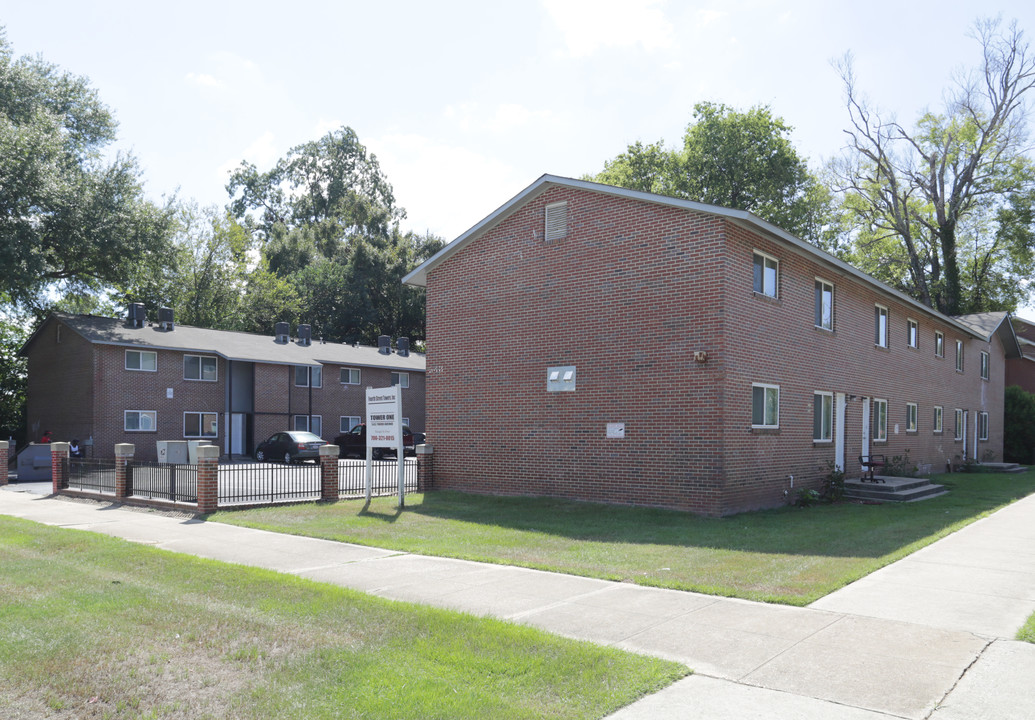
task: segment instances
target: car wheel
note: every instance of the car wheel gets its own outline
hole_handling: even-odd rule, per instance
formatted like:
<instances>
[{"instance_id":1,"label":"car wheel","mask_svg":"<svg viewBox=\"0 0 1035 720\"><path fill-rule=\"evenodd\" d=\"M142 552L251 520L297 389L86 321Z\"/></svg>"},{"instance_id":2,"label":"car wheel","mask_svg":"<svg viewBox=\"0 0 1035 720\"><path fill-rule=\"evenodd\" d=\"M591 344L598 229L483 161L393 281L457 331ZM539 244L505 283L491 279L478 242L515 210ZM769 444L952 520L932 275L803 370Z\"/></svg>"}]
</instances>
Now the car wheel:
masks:
<instances>
[{"instance_id":1,"label":"car wheel","mask_svg":"<svg viewBox=\"0 0 1035 720\"><path fill-rule=\"evenodd\" d=\"M284 458L284 464L287 465L293 464L293 458L290 452L286 452Z\"/></svg>"},{"instance_id":2,"label":"car wheel","mask_svg":"<svg viewBox=\"0 0 1035 720\"><path fill-rule=\"evenodd\" d=\"M265 451L260 449L256 451L255 455L255 459L260 463L265 462L267 458Z\"/></svg>"}]
</instances>

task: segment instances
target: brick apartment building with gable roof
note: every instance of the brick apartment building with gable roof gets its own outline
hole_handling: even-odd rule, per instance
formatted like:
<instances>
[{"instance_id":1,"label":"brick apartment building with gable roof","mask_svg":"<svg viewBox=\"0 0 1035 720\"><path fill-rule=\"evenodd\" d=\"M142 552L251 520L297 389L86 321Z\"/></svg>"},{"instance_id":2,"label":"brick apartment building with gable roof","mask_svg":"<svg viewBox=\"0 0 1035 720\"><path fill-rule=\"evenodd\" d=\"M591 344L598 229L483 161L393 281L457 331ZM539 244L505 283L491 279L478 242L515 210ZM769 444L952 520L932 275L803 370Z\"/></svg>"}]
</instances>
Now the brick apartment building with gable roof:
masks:
<instances>
[{"instance_id":1,"label":"brick apartment building with gable roof","mask_svg":"<svg viewBox=\"0 0 1035 720\"><path fill-rule=\"evenodd\" d=\"M1002 459L1005 361L1021 354L1007 313L955 318L944 316L749 213L545 174L403 279L426 290L428 352L427 413L437 487L492 494L552 496L601 502L669 507L718 516L788 503L802 487L817 487L832 465L858 476L861 455L906 456L923 469L939 471L964 458Z\"/></svg>"},{"instance_id":2,"label":"brick apartment building with gable roof","mask_svg":"<svg viewBox=\"0 0 1035 720\"><path fill-rule=\"evenodd\" d=\"M1017 358L1012 358L1007 361L1006 376L1006 386L1016 385L1030 393L1035 393L1035 322L1020 318L1014 317L1012 321L1023 354Z\"/></svg>"},{"instance_id":3,"label":"brick apartment building with gable roof","mask_svg":"<svg viewBox=\"0 0 1035 720\"><path fill-rule=\"evenodd\" d=\"M173 323L172 310L162 309L159 323L147 323L142 305L132 305L127 320L52 312L20 349L28 365L27 418L31 441L48 429L56 440L80 439L94 457L112 457L116 443L134 443L136 459L156 459L158 440L202 440L217 445L225 456L251 455L256 445L277 431L309 428L328 441L362 421L365 414L365 388L403 385L403 417L415 431L424 431L425 355L409 351L409 341L400 337L394 350L384 335L378 347L330 343L312 339L309 326L301 325L293 338L286 323L277 323L276 337L199 328Z\"/></svg>"}]
</instances>

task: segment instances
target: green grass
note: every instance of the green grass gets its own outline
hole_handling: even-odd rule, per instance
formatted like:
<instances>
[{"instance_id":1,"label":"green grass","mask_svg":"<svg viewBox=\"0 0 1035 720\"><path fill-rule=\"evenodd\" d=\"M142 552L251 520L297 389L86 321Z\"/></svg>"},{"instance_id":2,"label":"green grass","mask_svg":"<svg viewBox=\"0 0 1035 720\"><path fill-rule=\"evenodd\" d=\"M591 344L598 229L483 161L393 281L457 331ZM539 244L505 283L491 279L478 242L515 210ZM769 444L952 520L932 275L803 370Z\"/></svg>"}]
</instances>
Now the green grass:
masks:
<instances>
[{"instance_id":1,"label":"green grass","mask_svg":"<svg viewBox=\"0 0 1035 720\"><path fill-rule=\"evenodd\" d=\"M1018 631L1017 638L1019 640L1031 643L1035 643L1035 613L1028 618L1028 619L1023 627Z\"/></svg>"},{"instance_id":2,"label":"green grass","mask_svg":"<svg viewBox=\"0 0 1035 720\"><path fill-rule=\"evenodd\" d=\"M368 508L362 501L295 505L211 514L209 520L418 553L516 565L648 585L802 606L917 550L1004 505L1035 492L1035 470L1022 474L951 474L934 478L949 488L949 495L917 503L876 505L842 503L802 509L792 507L713 519L671 511L590 504L549 499L479 496L445 492L408 496L406 509L398 511L393 498L375 499Z\"/></svg>"},{"instance_id":3,"label":"green grass","mask_svg":"<svg viewBox=\"0 0 1035 720\"><path fill-rule=\"evenodd\" d=\"M42 717L119 718L599 718L689 673L682 665L569 640L503 622L380 599L312 581L170 553L87 532L54 528L0 515L0 677L0 707L5 720Z\"/></svg>"}]
</instances>

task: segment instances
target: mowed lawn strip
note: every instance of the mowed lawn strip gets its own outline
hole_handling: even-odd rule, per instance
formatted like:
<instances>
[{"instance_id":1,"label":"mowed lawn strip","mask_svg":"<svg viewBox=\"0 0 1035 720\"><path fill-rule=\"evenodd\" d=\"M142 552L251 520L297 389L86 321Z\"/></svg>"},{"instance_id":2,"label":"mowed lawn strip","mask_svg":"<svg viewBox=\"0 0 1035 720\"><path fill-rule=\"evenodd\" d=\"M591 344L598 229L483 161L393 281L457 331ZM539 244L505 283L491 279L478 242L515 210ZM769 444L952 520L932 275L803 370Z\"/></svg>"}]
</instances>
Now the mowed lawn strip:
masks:
<instances>
[{"instance_id":1,"label":"mowed lawn strip","mask_svg":"<svg viewBox=\"0 0 1035 720\"><path fill-rule=\"evenodd\" d=\"M1035 470L1020 474L947 474L932 479L950 489L949 495L914 503L874 505L847 503L800 508L790 507L714 519L679 512L535 498L481 496L439 491L408 496L405 510L397 510L394 497L374 499L368 508L362 501L291 505L211 514L210 520L270 530L412 552L520 566L668 588L803 606L1004 506L1035 491Z\"/></svg>"},{"instance_id":2,"label":"mowed lawn strip","mask_svg":"<svg viewBox=\"0 0 1035 720\"><path fill-rule=\"evenodd\" d=\"M1035 613L1029 617L1024 626L1018 631L1017 638L1019 640L1031 643L1035 643Z\"/></svg>"},{"instance_id":3,"label":"mowed lawn strip","mask_svg":"<svg viewBox=\"0 0 1035 720\"><path fill-rule=\"evenodd\" d=\"M42 717L99 718L599 718L688 674L682 665L566 639L500 621L376 598L333 586L266 571L193 558L87 532L55 528L0 515L0 675L0 715L7 720Z\"/></svg>"}]
</instances>

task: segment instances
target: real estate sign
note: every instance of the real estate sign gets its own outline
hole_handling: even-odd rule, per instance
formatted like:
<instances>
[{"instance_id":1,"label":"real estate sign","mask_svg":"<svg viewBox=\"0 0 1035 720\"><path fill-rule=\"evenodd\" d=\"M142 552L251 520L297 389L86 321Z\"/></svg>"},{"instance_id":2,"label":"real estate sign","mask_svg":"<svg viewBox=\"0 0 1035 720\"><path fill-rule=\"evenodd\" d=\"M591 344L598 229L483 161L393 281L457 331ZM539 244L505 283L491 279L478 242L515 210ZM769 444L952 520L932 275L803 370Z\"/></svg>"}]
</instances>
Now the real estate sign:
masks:
<instances>
[{"instance_id":1,"label":"real estate sign","mask_svg":"<svg viewBox=\"0 0 1035 720\"><path fill-rule=\"evenodd\" d=\"M367 447L398 448L402 443L401 396L398 385L386 388L366 388Z\"/></svg>"}]
</instances>

